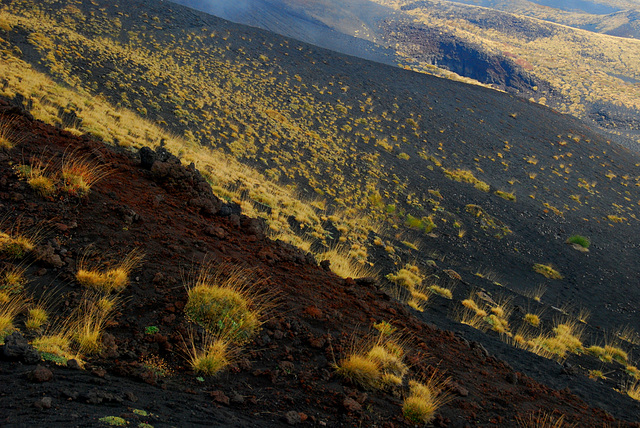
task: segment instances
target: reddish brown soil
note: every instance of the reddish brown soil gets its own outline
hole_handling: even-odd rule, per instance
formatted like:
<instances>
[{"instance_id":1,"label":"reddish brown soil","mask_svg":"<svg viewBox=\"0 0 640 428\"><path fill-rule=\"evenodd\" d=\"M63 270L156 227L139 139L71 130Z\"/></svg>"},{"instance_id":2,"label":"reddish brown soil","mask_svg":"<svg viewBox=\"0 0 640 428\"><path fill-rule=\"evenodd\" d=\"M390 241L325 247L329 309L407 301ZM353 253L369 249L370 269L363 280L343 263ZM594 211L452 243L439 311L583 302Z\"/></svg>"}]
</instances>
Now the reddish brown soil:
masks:
<instances>
[{"instance_id":1,"label":"reddish brown soil","mask_svg":"<svg viewBox=\"0 0 640 428\"><path fill-rule=\"evenodd\" d=\"M128 288L122 293L123 303L104 337L104 353L88 360L84 370L3 357L0 364L0 426L100 426L99 417L120 415L131 423L146 422L156 426L279 426L297 422L302 426L405 426L401 410L403 389L387 392L364 390L337 377L331 365L375 322L388 319L405 331L411 378L427 378L436 370L451 378L452 401L439 410L435 426L515 426L515 419L541 409L584 427L605 425L639 426L616 420L605 411L590 407L567 390L557 391L535 381L488 354L482 346L422 322L369 281L344 280L320 268L311 256L284 244L265 239L258 221L234 214L223 216L219 203L196 170L163 163L150 170L142 168L137 154L118 152L88 138L80 138L20 115L17 123L26 138L17 148L0 153L0 207L5 226L19 222L22 231L41 230L41 259L28 259L29 290L37 297L44 289L55 290L57 314L64 316L77 303L82 290L73 278L80 257L106 261L120 258L136 247L147 255ZM256 292L275 296L276 303L257 338L245 346L230 369L215 377L199 381L183 360L182 343L190 327L182 311L187 298L183 279L206 262L227 263L253 269L259 280ZM101 163L108 163L113 172L93 188L88 198L42 198L18 178L13 166L37 155L58 163L65 151L75 150ZM159 378L140 363L155 354L169 362L174 374ZM0 109L2 115L20 114L6 103ZM157 334L144 334L147 326L158 326ZM44 372L51 370L52 378L29 375ZM147 410L147 417L134 413L133 409Z\"/></svg>"}]
</instances>

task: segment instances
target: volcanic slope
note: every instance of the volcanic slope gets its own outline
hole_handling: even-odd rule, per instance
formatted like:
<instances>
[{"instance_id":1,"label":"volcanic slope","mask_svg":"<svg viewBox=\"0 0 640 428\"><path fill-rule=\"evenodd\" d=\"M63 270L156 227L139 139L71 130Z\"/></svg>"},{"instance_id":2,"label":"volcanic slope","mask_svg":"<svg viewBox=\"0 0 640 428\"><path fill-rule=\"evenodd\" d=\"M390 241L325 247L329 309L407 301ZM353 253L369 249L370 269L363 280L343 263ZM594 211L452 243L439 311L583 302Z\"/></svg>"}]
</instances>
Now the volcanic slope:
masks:
<instances>
[{"instance_id":1,"label":"volcanic slope","mask_svg":"<svg viewBox=\"0 0 640 428\"><path fill-rule=\"evenodd\" d=\"M293 424L321 426L414 426L403 419L401 409L404 386L385 391L363 389L337 377L333 364L353 349L354 340L370 332L371 323L388 320L405 334L401 342L409 378L427 379L436 371L452 379L446 389L452 397L435 418L437 426L515 425L516 421L565 415L566 420L584 426L598 426L606 422L632 427L590 407L568 391L552 391L486 353L482 346L422 322L374 286L375 282L345 280L317 266L312 257L288 245L265 239L259 221L238 214L238 207L221 202L212 193L200 174L162 151L137 154L113 151L97 141L47 126L0 100L0 119L10 118L15 147L0 151L0 199L4 215L2 227L15 238L19 234L34 239L35 247L19 262L17 252L8 253L3 245L2 262L5 267L21 263L26 284L12 296L33 299L28 304L45 303L50 319L40 328L26 328L27 310L12 321L16 331L5 337L0 353L2 426L12 427L28 424L55 427L133 424L148 426L286 426ZM257 282L250 284L256 296L265 295L277 301L261 314L263 326L257 337L238 348L229 368L216 376L200 376L189 369L182 354L191 331L198 347L203 332L185 317L187 273L212 263L216 266L234 266L249 270ZM76 273L89 264L100 267L123 259L135 249L145 257L130 272L130 282L119 294L113 315L100 334L99 354L84 357L84 368L78 368L78 357L67 363L49 353L43 362L21 338L33 341L64 326L87 297ZM77 159L107 172L81 197L67 187L47 197L23 175L22 161L47 158L51 178L54 170Z\"/></svg>"},{"instance_id":2,"label":"volcanic slope","mask_svg":"<svg viewBox=\"0 0 640 428\"><path fill-rule=\"evenodd\" d=\"M121 146L169 146L187 162L195 162L220 195L243 204L243 209L265 219L274 235L314 250L319 260L330 259L333 270L338 264L323 251L338 246L353 259L352 267L374 265L382 281L398 297L422 311L414 315L481 340L515 366L531 358L542 366L529 364L531 375L560 389L570 385L582 397L629 421L637 415L637 404L619 393L634 375L638 324L637 210L640 159L635 154L607 140L570 117L508 95L347 57L165 3L130 2L122 15L89 2L6 2L2 13L4 94L29 109L32 114L76 134L86 133ZM496 339L529 339L515 343L541 353L568 321L586 329L580 347L546 356L571 364L570 369L504 345ZM518 305L502 311L508 326L487 315L474 319L482 334L457 322L465 300L480 291L486 303L510 299ZM214 146L265 173L249 185L209 161ZM280 190L293 187L304 196L316 195L305 211L291 212L291 203L255 191L278 180ZM183 136L175 139L149 127L134 129L130 112L109 106L106 100L132 109ZM544 311L540 334L518 335L527 311ZM564 242L574 234L590 238L589 252L580 251ZM451 300L429 295L441 290L430 286L454 287ZM612 364L611 348L621 348L627 356ZM414 285L398 279L417 269ZM59 85L33 70L47 70ZM583 308L592 313L587 325L585 319ZM599 345L610 353L597 354Z\"/></svg>"}]
</instances>

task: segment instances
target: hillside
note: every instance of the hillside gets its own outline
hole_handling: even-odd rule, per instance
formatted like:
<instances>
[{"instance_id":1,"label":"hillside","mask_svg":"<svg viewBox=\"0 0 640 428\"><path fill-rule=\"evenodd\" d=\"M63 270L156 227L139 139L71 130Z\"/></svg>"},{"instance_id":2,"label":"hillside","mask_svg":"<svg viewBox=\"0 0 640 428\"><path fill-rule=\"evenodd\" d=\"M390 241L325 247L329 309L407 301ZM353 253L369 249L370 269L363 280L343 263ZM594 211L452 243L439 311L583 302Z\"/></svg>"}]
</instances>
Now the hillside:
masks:
<instances>
[{"instance_id":1,"label":"hillside","mask_svg":"<svg viewBox=\"0 0 640 428\"><path fill-rule=\"evenodd\" d=\"M532 388L555 388L545 396L563 398L567 387L588 404L540 406L567 415L567 421L584 422L576 409L594 405L627 422L636 422L640 404L625 393L637 383L638 321L638 218L640 157L573 118L515 96L345 56L174 5L132 1L120 9L96 0L89 2L6 2L0 15L2 95L40 120L57 126L40 132L70 137L55 153L92 138L125 151L145 147L169 149L193 172L164 184L177 194L166 214L137 204L162 204L164 193L142 198L150 184L131 187L123 197L116 184L139 179L104 177L103 197L126 199L120 208L101 198L96 204L121 214L123 225L104 217L115 229L96 233L88 226L72 253L79 259L86 244L106 235L102 246L129 243L114 259L139 246L153 263L170 263L143 272L143 287L153 287L156 272L173 271L164 298L186 300L182 273L202 263L205 253L249 268L256 263L274 269L285 259L305 266L298 275L310 281L282 282L283 295L312 319L325 318L332 326L315 337L332 332L347 342L383 320L398 324L412 340L413 330L441 328L454 331L475 349L460 352L472 361L464 369L480 368L484 353L474 341L502 360L484 376L496 376L506 363L531 379ZM512 398L497 398L487 407L480 387L471 398L476 404L454 401L444 418L488 421L499 416L514 424L516 414L527 415L534 406L517 391ZM140 332L171 316L136 307L134 290L125 289L125 311L106 332L122 334L127 352L149 338ZM52 211L41 219L64 218L42 204L6 163L6 179L31 198L24 208L19 196L7 195L16 210ZM225 212L262 218L269 238L295 244L304 251L268 249L258 223L241 219L218 222L219 198L225 201ZM37 166L42 147L26 145L8 152L7 162ZM424 348L439 362L458 352L450 347L426 343ZM179 336L161 353L174 367L185 363L174 352ZM391 403L382 414L402 420L399 401L377 391ZM143 224L155 217L143 239L128 236L138 219ZM417 377L426 379L441 362L422 367L414 357ZM452 361L443 373L474 384ZM260 237L236 236L228 246L218 247L235 228ZM317 293L329 298L344 294L345 300L334 311ZM154 231L164 223L184 236L166 240L173 232ZM344 385L324 363L326 382ZM66 285L74 284L74 258L70 256ZM498 395L502 380L481 381ZM266 246L247 249L251 255L233 255L254 241ZM378 277L374 280L341 280L327 272L330 268L344 278ZM347 348L324 347L339 360ZM166 320L170 335L186 331ZM195 193L180 184L185 177L198 189ZM112 358L132 362L141 352L131 354ZM93 203L90 197L71 204L77 208ZM43 198L61 210L65 200ZM116 164L138 165L123 154ZM352 387L361 403L366 388ZM333 280L348 287L337 291L329 285ZM217 199L198 194L211 187ZM283 325L266 328L279 337ZM308 355L306 370L313 370L315 360ZM291 294L311 292L302 302ZM116 361L103 363L120 374ZM274 283L289 274L273 272ZM282 357L268 354L264 360L282 361ZM399 392L409 392L406 378ZM598 420L608 418L595 410Z\"/></svg>"},{"instance_id":2,"label":"hillside","mask_svg":"<svg viewBox=\"0 0 640 428\"><path fill-rule=\"evenodd\" d=\"M375 337L371 324L389 320L401 333L402 358L410 367L405 376L425 381L435 373L452 378L449 384L436 384L453 399L440 410L435 421L438 426L504 424L562 416L586 427L616 420L602 410L592 409L570 392L551 390L489 355L481 345L423 323L367 280L345 280L318 267L312 257L288 245L265 239L259 224L215 197L196 170L180 166L177 159L161 154L139 156L106 148L104 144L38 123L0 99L0 119L12 118L11 129L20 140L14 148L0 152L0 197L5 214L1 232L34 240L35 248L22 258L2 247L3 273L17 264L24 279L24 291L12 292L9 302L21 301L28 308L45 308L50 318L42 327L26 327L33 314L26 311L12 321L19 331L5 336L0 351L0 392L1 424L6 427L23 426L25 422L51 427L128 425L147 426L206 426L253 427L301 425L326 426L380 425L413 426L402 418L402 398L407 392L399 385L379 391L342 380L333 366L352 351L356 337ZM276 302L261 308L262 328L259 335L231 352L231 365L215 377L192 371L185 356L191 345L201 349L208 334L186 315L189 276L205 267L243 269L243 278L250 279L254 305L262 295ZM33 158L46 158L50 171L75 159L98 168L108 168L108 173L82 196L66 191L44 197L31 181L20 178L16 165ZM48 347L42 361L22 335L36 345L38 338L65 336L66 320L87 320L84 310L107 300L113 302L112 315L98 319L99 349L71 347L66 354ZM128 283L120 292L89 291L77 274L83 269L117 267L134 249L144 256L128 273ZM209 201L210 211L192 203L194 197ZM7 303L0 303L4 315Z\"/></svg>"}]
</instances>

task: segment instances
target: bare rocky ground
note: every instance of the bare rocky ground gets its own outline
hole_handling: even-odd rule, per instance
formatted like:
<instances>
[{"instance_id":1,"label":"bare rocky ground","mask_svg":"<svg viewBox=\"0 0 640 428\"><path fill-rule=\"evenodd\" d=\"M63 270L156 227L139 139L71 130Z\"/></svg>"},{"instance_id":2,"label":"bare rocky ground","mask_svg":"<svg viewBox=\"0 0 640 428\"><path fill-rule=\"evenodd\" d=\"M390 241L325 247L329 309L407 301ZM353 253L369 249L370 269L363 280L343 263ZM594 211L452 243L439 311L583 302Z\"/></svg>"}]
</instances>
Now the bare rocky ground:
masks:
<instances>
[{"instance_id":1,"label":"bare rocky ground","mask_svg":"<svg viewBox=\"0 0 640 428\"><path fill-rule=\"evenodd\" d=\"M73 279L81 256L105 260L120 259L137 247L147 255L122 295L122 303L103 337L103 353L87 360L84 369L54 364L35 355L27 342L34 336L22 327L22 317L16 324L20 332L8 337L0 351L0 425L8 427L29 426L68 427L104 426L99 418L118 415L135 427L142 422L157 426L407 426L400 410L406 387L386 392L363 389L336 376L333 365L352 346L354 338L368 333L373 322L388 320L405 332L407 348L406 358L413 378L426 379L436 370L452 379L448 391L454 398L439 411L434 426L516 426L516 419L541 410L582 426L638 426L638 405L608 388L590 387L587 380L574 380L570 388L583 389L581 399L557 379L578 379L558 364L512 348L496 340L485 340L474 331L453 333L424 320L380 290L376 281L343 279L319 267L310 255L265 237L261 223L240 214L235 206L227 205L211 194L207 183L193 167L181 167L175 157L147 153L142 163L138 153L118 152L86 137L77 137L29 118L25 113L2 100L0 116L17 116L16 126L25 138L15 149L0 152L0 207L4 225L19 225L23 232L39 231L39 250L26 261L29 292L38 297L45 290L54 290L55 313L63 318L79 300L82 289ZM185 275L207 262L227 263L252 269L257 277L256 292L276 296L259 336L243 348L230 368L217 376L199 379L186 365L181 347L190 326L182 311L186 301ZM68 149L110 166L111 174L94 186L87 198L42 198L17 176L14 166L36 155L57 163ZM171 374L149 369L147 362L151 356L162 357L171 369ZM434 304L433 318L446 310ZM449 322L444 315L436 318L445 328ZM145 332L151 325L159 330L152 335Z\"/></svg>"}]
</instances>

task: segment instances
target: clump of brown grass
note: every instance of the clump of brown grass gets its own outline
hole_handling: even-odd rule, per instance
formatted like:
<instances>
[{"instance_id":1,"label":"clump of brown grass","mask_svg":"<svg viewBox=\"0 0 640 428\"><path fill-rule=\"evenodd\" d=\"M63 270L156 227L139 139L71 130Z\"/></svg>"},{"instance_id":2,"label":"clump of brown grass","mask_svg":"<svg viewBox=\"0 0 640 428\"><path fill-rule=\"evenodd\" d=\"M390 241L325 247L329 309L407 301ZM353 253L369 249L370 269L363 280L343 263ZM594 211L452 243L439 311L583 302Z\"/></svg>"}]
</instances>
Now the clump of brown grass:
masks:
<instances>
[{"instance_id":1,"label":"clump of brown grass","mask_svg":"<svg viewBox=\"0 0 640 428\"><path fill-rule=\"evenodd\" d=\"M120 262L113 266L103 271L96 269L89 268L85 256L80 260L76 274L76 279L80 284L89 289L106 293L117 292L121 291L128 285L130 273L142 262L144 255L140 250L134 249Z\"/></svg>"}]
</instances>

